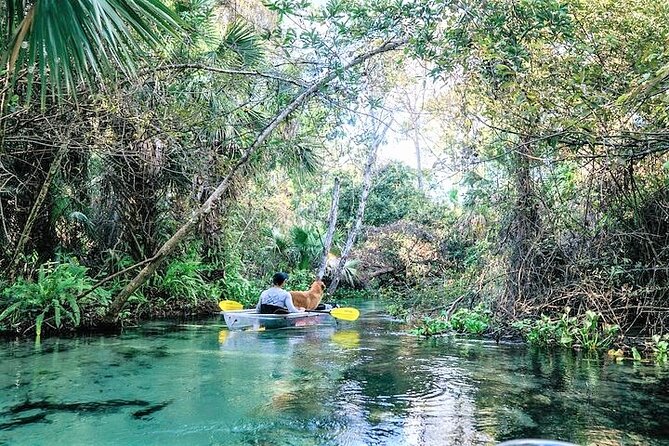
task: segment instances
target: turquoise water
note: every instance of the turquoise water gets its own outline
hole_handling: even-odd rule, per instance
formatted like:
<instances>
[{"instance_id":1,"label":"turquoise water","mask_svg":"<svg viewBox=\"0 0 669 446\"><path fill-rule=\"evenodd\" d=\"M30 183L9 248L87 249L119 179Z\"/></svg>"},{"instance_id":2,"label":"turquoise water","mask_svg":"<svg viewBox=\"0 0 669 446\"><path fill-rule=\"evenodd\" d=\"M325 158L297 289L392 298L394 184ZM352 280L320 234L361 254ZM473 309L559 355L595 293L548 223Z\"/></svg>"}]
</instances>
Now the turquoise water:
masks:
<instances>
[{"instance_id":1,"label":"turquoise water","mask_svg":"<svg viewBox=\"0 0 669 446\"><path fill-rule=\"evenodd\" d=\"M258 332L228 332L218 318L187 324L151 323L113 337L81 337L74 339L45 339L38 345L31 341L0 343L0 445L433 445L490 445L511 438L543 437L595 445L669 445L669 369L661 367L613 363L599 359L580 359L570 352L549 353L515 345L499 345L486 341L446 338L424 340L402 334L401 327L368 304L357 322L328 327Z\"/></svg>"}]
</instances>

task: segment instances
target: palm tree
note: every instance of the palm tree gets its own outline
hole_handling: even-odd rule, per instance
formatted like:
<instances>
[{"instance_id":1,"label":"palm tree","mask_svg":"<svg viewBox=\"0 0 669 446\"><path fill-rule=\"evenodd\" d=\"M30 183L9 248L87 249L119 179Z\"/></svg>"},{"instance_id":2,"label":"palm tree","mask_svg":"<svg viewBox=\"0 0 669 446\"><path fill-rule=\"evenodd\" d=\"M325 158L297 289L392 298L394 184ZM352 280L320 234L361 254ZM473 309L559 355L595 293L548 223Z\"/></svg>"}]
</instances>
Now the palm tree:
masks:
<instances>
[{"instance_id":1,"label":"palm tree","mask_svg":"<svg viewBox=\"0 0 669 446\"><path fill-rule=\"evenodd\" d=\"M0 17L2 21L2 35L3 62L6 68L6 81L27 80L27 96L30 97L35 80L39 80L43 105L49 86L56 96L73 93L82 84L92 87L100 84L101 80L119 71L127 75L134 71L142 47L145 43L154 48L164 45L162 38L164 32L174 35L182 29L179 18L159 0L6 0L0 4Z\"/></svg>"}]
</instances>

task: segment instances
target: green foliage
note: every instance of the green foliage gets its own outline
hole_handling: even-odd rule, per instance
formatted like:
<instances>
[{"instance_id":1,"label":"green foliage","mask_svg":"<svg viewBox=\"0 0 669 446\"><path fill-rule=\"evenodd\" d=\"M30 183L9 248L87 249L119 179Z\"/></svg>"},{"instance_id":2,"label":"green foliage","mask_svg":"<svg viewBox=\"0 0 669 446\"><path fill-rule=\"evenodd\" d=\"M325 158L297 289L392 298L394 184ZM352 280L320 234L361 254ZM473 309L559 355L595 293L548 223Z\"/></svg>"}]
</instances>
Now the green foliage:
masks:
<instances>
[{"instance_id":1,"label":"green foliage","mask_svg":"<svg viewBox=\"0 0 669 446\"><path fill-rule=\"evenodd\" d=\"M485 309L481 303L473 309L460 308L451 317L450 322L453 329L471 334L480 335L484 333L489 327L491 320L490 311Z\"/></svg>"},{"instance_id":2,"label":"green foliage","mask_svg":"<svg viewBox=\"0 0 669 446\"><path fill-rule=\"evenodd\" d=\"M380 226L389 224L419 213L424 212L423 208L427 208L429 202L423 193L418 189L416 171L402 163L394 162L383 167L375 176L374 185L369 194L365 209L364 224L375 226ZM341 193L337 220L339 226L344 226L355 218L357 210L361 187L348 180L342 182Z\"/></svg>"},{"instance_id":3,"label":"green foliage","mask_svg":"<svg viewBox=\"0 0 669 446\"><path fill-rule=\"evenodd\" d=\"M294 269L301 270L306 270L319 262L323 247L319 233L312 229L306 227L294 226L290 228L289 235L285 234L277 228L272 228L270 236L270 242L266 248L267 251L273 255L276 260L275 265L275 269L279 269L290 270Z\"/></svg>"},{"instance_id":4,"label":"green foliage","mask_svg":"<svg viewBox=\"0 0 669 446\"><path fill-rule=\"evenodd\" d=\"M314 263L318 261L323 249L323 246L320 237L315 231L305 228L297 226L291 227L291 234L294 262L298 269L307 269Z\"/></svg>"},{"instance_id":5,"label":"green foliage","mask_svg":"<svg viewBox=\"0 0 669 446\"><path fill-rule=\"evenodd\" d=\"M558 319L543 315L538 319L533 321L528 319L514 323L514 327L521 330L528 342L534 345L545 346L557 345L564 347L585 349L591 351L607 348L611 345L620 330L617 325L602 323L600 315L588 309L580 318L568 316L571 309L567 308Z\"/></svg>"},{"instance_id":6,"label":"green foliage","mask_svg":"<svg viewBox=\"0 0 669 446\"><path fill-rule=\"evenodd\" d=\"M190 32L183 42L186 52L201 50L206 50L218 44L218 32L214 23L216 15L215 9L216 5L215 0L177 0L174 4L174 9L178 16Z\"/></svg>"},{"instance_id":7,"label":"green foliage","mask_svg":"<svg viewBox=\"0 0 669 446\"><path fill-rule=\"evenodd\" d=\"M577 325L573 331L576 343L587 350L595 350L608 347L613 341L619 330L618 325L600 324L601 315L589 310L582 317L580 325Z\"/></svg>"},{"instance_id":8,"label":"green foliage","mask_svg":"<svg viewBox=\"0 0 669 446\"><path fill-rule=\"evenodd\" d=\"M655 361L659 363L666 363L669 358L669 333L664 335L655 335L651 338L653 343L651 347Z\"/></svg>"},{"instance_id":9,"label":"green foliage","mask_svg":"<svg viewBox=\"0 0 669 446\"><path fill-rule=\"evenodd\" d=\"M341 271L341 279L342 283L346 284L351 287L355 286L356 282L358 279L360 271L359 270L360 260L356 259L347 259Z\"/></svg>"},{"instance_id":10,"label":"green foliage","mask_svg":"<svg viewBox=\"0 0 669 446\"><path fill-rule=\"evenodd\" d=\"M666 365L669 360L669 334L660 335L656 334L644 343L645 347L642 354L636 346L632 346L630 349L631 357L626 356L622 348L615 350L612 349L608 351L608 355L615 358L619 362L629 359L637 363L641 362L650 363L654 363L658 365Z\"/></svg>"},{"instance_id":11,"label":"green foliage","mask_svg":"<svg viewBox=\"0 0 669 446\"><path fill-rule=\"evenodd\" d=\"M303 291L308 289L315 280L315 274L312 270L306 269L297 269L288 271L289 277L284 288L288 290L298 290Z\"/></svg>"},{"instance_id":12,"label":"green foliage","mask_svg":"<svg viewBox=\"0 0 669 446\"><path fill-rule=\"evenodd\" d=\"M449 331L453 329L451 323L442 317L432 318L434 317L424 316L418 325L409 330L409 333L420 336L431 336L441 334Z\"/></svg>"},{"instance_id":13,"label":"green foliage","mask_svg":"<svg viewBox=\"0 0 669 446\"><path fill-rule=\"evenodd\" d=\"M127 300L128 305L119 313L120 320L126 320L136 318L141 315L146 311L157 310L157 306L162 306L163 302L154 300L149 306L149 300L144 292L144 287L135 291Z\"/></svg>"},{"instance_id":14,"label":"green foliage","mask_svg":"<svg viewBox=\"0 0 669 446\"><path fill-rule=\"evenodd\" d=\"M254 29L253 26L242 21L238 20L228 24L221 43L216 51L220 57L231 65L251 67L255 66L263 60L264 54L259 38Z\"/></svg>"},{"instance_id":15,"label":"green foliage","mask_svg":"<svg viewBox=\"0 0 669 446\"><path fill-rule=\"evenodd\" d=\"M541 318L533 321L526 319L514 323L514 327L520 330L524 335L529 344L545 346L555 343L563 346L567 346L571 347L573 341L573 337L569 331L565 331L564 326L567 321L568 315L563 314L559 321L555 321L546 315L541 315Z\"/></svg>"},{"instance_id":16,"label":"green foliage","mask_svg":"<svg viewBox=\"0 0 669 446\"><path fill-rule=\"evenodd\" d=\"M37 337L41 335L43 324L47 323L53 327L60 328L66 324L72 327L78 327L81 321L81 304L104 306L108 303L109 295L100 289L92 293L83 301L77 301L77 296L92 288L92 280L86 275L87 269L79 264L74 260L64 262L51 262L43 264L39 267L35 281L20 278L9 287L4 289L0 296L0 307L4 309L0 314L0 327L7 329L15 329L21 326L27 321L34 321L35 333Z\"/></svg>"},{"instance_id":17,"label":"green foliage","mask_svg":"<svg viewBox=\"0 0 669 446\"><path fill-rule=\"evenodd\" d=\"M171 262L163 274L158 274L154 283L158 290L166 294L168 299L177 299L184 300L195 305L199 299L215 299L219 293L216 287L210 284L206 283L201 274L204 268L200 260L193 257L182 259L177 259Z\"/></svg>"},{"instance_id":18,"label":"green foliage","mask_svg":"<svg viewBox=\"0 0 669 446\"><path fill-rule=\"evenodd\" d=\"M409 330L410 333L422 336L430 336L450 331L457 331L468 334L477 335L482 335L489 328L491 321L490 311L484 308L483 304L478 304L474 309L460 308L448 320L444 310L439 317L426 316L421 319L418 325Z\"/></svg>"},{"instance_id":19,"label":"green foliage","mask_svg":"<svg viewBox=\"0 0 669 446\"><path fill-rule=\"evenodd\" d=\"M249 280L244 277L241 272L241 262L232 260L226 263L225 272L225 276L221 284L222 289L221 294L221 298L231 300L239 301L246 307L255 306L263 289L260 285Z\"/></svg>"},{"instance_id":20,"label":"green foliage","mask_svg":"<svg viewBox=\"0 0 669 446\"><path fill-rule=\"evenodd\" d=\"M6 0L7 9L2 10L8 29L2 34L14 37L8 43L9 70L19 72L28 69L28 95L38 74L44 104L48 85L60 96L74 93L83 79L91 89L98 85L101 74L110 75L120 70L128 73L133 70L141 52L140 42L158 48L164 41L159 32L175 34L180 30L180 23L176 15L158 0L74 0L64 2L59 0L43 0L32 2L20 0Z\"/></svg>"}]
</instances>

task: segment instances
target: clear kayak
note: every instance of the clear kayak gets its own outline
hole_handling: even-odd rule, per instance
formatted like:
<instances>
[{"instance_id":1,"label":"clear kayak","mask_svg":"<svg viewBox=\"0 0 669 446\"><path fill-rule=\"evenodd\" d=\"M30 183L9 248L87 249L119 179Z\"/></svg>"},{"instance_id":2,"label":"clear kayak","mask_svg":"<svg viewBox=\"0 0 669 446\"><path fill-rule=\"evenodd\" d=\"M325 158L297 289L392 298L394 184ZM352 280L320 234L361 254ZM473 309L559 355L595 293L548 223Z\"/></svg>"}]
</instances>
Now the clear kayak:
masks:
<instances>
[{"instance_id":1,"label":"clear kayak","mask_svg":"<svg viewBox=\"0 0 669 446\"><path fill-rule=\"evenodd\" d=\"M245 310L231 310L222 312L224 319L229 330L258 330L275 329L316 325L335 325L335 318L328 313L316 312L307 312L283 314L258 314L255 309L249 309Z\"/></svg>"}]
</instances>

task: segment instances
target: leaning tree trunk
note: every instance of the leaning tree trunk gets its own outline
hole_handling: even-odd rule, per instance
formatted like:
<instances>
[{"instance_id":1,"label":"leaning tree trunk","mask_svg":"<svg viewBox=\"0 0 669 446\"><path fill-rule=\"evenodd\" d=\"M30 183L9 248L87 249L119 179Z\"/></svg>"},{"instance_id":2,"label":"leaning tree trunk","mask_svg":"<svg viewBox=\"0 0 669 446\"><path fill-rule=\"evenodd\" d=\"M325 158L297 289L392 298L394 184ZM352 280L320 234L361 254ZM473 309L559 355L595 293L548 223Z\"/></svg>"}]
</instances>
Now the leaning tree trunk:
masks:
<instances>
[{"instance_id":1,"label":"leaning tree trunk","mask_svg":"<svg viewBox=\"0 0 669 446\"><path fill-rule=\"evenodd\" d=\"M17 267L20 261L22 252L28 240L33 227L37 219L38 214L42 207L52 183L53 179L60 168L61 162L68 150L68 143L63 143L60 147L55 155L40 191L34 203L15 247L10 261L8 267L8 277L11 284L17 273Z\"/></svg>"},{"instance_id":2,"label":"leaning tree trunk","mask_svg":"<svg viewBox=\"0 0 669 446\"><path fill-rule=\"evenodd\" d=\"M322 259L317 275L318 280L322 280L326 270L328 257L336 227L337 213L338 209L340 185L340 178L335 178L332 197L331 207L328 216L328 228L323 248Z\"/></svg>"},{"instance_id":3,"label":"leaning tree trunk","mask_svg":"<svg viewBox=\"0 0 669 446\"><path fill-rule=\"evenodd\" d=\"M355 221L349 232L332 280L328 288L328 292L332 295L336 290L341 279L342 272L344 268L350 252L361 228L367 199L371 188L372 173L376 158L377 151L390 125L390 122L383 124L383 128L371 145L364 171L363 178L363 186L357 211Z\"/></svg>"},{"instance_id":4,"label":"leaning tree trunk","mask_svg":"<svg viewBox=\"0 0 669 446\"><path fill-rule=\"evenodd\" d=\"M106 323L113 323L117 321L119 313L128 299L157 269L166 258L179 244L199 221L204 216L210 212L214 203L226 192L233 177L241 167L245 165L252 155L267 139L276 127L320 89L334 79L341 73L378 54L393 50L401 46L405 41L384 42L380 47L356 57L347 64L324 75L300 94L285 108L275 116L246 150L242 156L233 166L228 174L200 208L196 210L169 240L165 242L155 255L153 260L146 265L126 286L115 298L108 309L105 319Z\"/></svg>"}]
</instances>

